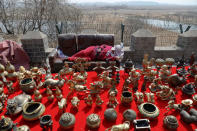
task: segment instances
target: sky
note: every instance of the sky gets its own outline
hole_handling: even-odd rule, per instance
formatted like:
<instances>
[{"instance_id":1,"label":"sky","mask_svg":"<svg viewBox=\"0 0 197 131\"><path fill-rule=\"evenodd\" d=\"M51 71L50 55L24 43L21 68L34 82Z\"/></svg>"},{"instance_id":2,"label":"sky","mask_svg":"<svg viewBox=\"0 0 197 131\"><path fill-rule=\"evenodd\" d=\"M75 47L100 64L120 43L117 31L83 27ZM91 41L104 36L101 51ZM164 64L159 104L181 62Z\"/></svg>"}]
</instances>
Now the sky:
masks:
<instances>
[{"instance_id":1,"label":"sky","mask_svg":"<svg viewBox=\"0 0 197 131\"><path fill-rule=\"evenodd\" d=\"M73 3L89 2L114 2L129 1L151 1L161 3L171 4L184 5L197 5L197 0L68 0L71 1Z\"/></svg>"}]
</instances>

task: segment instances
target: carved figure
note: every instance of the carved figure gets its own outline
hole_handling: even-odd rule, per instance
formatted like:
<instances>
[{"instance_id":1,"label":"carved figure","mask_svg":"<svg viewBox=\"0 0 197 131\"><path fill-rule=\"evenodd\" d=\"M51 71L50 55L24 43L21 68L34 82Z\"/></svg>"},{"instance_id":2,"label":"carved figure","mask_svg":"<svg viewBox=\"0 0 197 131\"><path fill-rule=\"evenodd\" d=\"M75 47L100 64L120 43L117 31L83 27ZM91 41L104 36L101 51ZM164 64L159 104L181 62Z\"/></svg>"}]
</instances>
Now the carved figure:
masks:
<instances>
[{"instance_id":1,"label":"carved figure","mask_svg":"<svg viewBox=\"0 0 197 131\"><path fill-rule=\"evenodd\" d=\"M170 77L171 71L169 71L167 65L163 65L161 68L159 75L160 78L161 76L161 80L164 82L167 82L169 75Z\"/></svg>"},{"instance_id":2,"label":"carved figure","mask_svg":"<svg viewBox=\"0 0 197 131\"><path fill-rule=\"evenodd\" d=\"M39 90L36 89L34 92L34 97L35 101L40 102L42 100L42 96Z\"/></svg>"},{"instance_id":3,"label":"carved figure","mask_svg":"<svg viewBox=\"0 0 197 131\"><path fill-rule=\"evenodd\" d=\"M122 124L115 125L110 128L109 128L104 131L110 131L108 130L115 131L129 131L130 127L130 122L128 121L126 121Z\"/></svg>"},{"instance_id":4,"label":"carved figure","mask_svg":"<svg viewBox=\"0 0 197 131\"><path fill-rule=\"evenodd\" d=\"M164 86L166 85L162 86L162 90L158 92L156 92L156 95L162 99L163 100L170 100L175 99L175 91L174 93L173 89L169 88L169 86Z\"/></svg>"},{"instance_id":5,"label":"carved figure","mask_svg":"<svg viewBox=\"0 0 197 131\"><path fill-rule=\"evenodd\" d=\"M148 93L145 93L147 97L147 101L151 103L155 103L154 94L155 93L150 93L152 92Z\"/></svg>"},{"instance_id":6,"label":"carved figure","mask_svg":"<svg viewBox=\"0 0 197 131\"><path fill-rule=\"evenodd\" d=\"M96 98L96 105L99 107L103 104L103 100L101 99L99 95L97 95Z\"/></svg>"},{"instance_id":7,"label":"carved figure","mask_svg":"<svg viewBox=\"0 0 197 131\"><path fill-rule=\"evenodd\" d=\"M59 101L58 102L58 107L60 111L64 112L67 104L67 100L64 98L63 98Z\"/></svg>"},{"instance_id":8,"label":"carved figure","mask_svg":"<svg viewBox=\"0 0 197 131\"><path fill-rule=\"evenodd\" d=\"M79 101L78 97L73 97L71 101L72 106L78 110L78 108L80 100Z\"/></svg>"},{"instance_id":9,"label":"carved figure","mask_svg":"<svg viewBox=\"0 0 197 131\"><path fill-rule=\"evenodd\" d=\"M93 100L91 94L87 94L89 95L85 98L84 97L85 102L88 106L92 106L93 102Z\"/></svg>"},{"instance_id":10,"label":"carved figure","mask_svg":"<svg viewBox=\"0 0 197 131\"><path fill-rule=\"evenodd\" d=\"M133 85L133 90L136 91L138 90L138 81L140 78L140 73L135 70L137 69L133 68L129 74L130 76L128 79L130 80L132 85Z\"/></svg>"},{"instance_id":11,"label":"carved figure","mask_svg":"<svg viewBox=\"0 0 197 131\"><path fill-rule=\"evenodd\" d=\"M44 87L54 88L57 87L62 88L65 82L64 78L63 80L59 75L58 80L55 80L50 78L46 80L45 81L43 84Z\"/></svg>"},{"instance_id":12,"label":"carved figure","mask_svg":"<svg viewBox=\"0 0 197 131\"><path fill-rule=\"evenodd\" d=\"M49 101L53 101L54 97L53 93L50 88L45 89L48 91L46 92L48 96L49 97L47 97Z\"/></svg>"},{"instance_id":13,"label":"carved figure","mask_svg":"<svg viewBox=\"0 0 197 131\"><path fill-rule=\"evenodd\" d=\"M149 85L149 90L150 88L151 92L157 92L155 91L161 90L161 85L162 87L161 82L161 78L159 77L160 78L156 78L152 81L154 82Z\"/></svg>"},{"instance_id":14,"label":"carved figure","mask_svg":"<svg viewBox=\"0 0 197 131\"><path fill-rule=\"evenodd\" d=\"M137 99L136 99L138 104L140 104L144 102L144 94L141 92L136 91L138 92L134 93L135 94Z\"/></svg>"},{"instance_id":15,"label":"carved figure","mask_svg":"<svg viewBox=\"0 0 197 131\"><path fill-rule=\"evenodd\" d=\"M115 92L110 92L109 95L109 101L107 105L110 107L111 107L115 108L118 104L118 101L117 101Z\"/></svg>"}]
</instances>

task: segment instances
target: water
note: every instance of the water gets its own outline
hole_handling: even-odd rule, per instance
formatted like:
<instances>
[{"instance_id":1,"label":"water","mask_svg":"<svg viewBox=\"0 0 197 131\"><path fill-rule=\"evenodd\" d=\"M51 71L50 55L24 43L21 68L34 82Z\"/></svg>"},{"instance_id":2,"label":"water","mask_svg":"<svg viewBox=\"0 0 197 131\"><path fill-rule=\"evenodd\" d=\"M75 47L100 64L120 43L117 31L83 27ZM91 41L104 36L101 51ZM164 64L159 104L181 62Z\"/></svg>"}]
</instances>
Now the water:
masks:
<instances>
[{"instance_id":1,"label":"water","mask_svg":"<svg viewBox=\"0 0 197 131\"><path fill-rule=\"evenodd\" d=\"M183 28L183 31L187 30L186 29L189 25L191 26L190 30L197 30L197 25L186 24L180 23L175 22L171 21L160 20L156 19L142 19L143 22L149 24L149 25L153 25L153 26L162 28L176 32L180 32L180 28L179 25L182 24Z\"/></svg>"}]
</instances>

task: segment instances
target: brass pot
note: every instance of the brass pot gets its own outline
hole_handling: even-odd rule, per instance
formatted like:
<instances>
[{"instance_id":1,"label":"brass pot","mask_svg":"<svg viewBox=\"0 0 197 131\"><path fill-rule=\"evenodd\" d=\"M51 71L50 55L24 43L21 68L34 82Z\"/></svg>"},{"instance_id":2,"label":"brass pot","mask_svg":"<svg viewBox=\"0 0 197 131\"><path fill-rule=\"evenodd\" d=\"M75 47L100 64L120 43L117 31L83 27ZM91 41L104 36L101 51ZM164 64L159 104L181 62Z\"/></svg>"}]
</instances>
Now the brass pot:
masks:
<instances>
[{"instance_id":1,"label":"brass pot","mask_svg":"<svg viewBox=\"0 0 197 131\"><path fill-rule=\"evenodd\" d=\"M34 92L34 88L36 85L35 80L34 82L33 78L25 78L21 80L19 84L22 91L28 94L32 94Z\"/></svg>"},{"instance_id":2,"label":"brass pot","mask_svg":"<svg viewBox=\"0 0 197 131\"><path fill-rule=\"evenodd\" d=\"M166 116L163 121L164 125L169 129L176 129L179 125L178 126L178 121L175 116L169 115L170 116Z\"/></svg>"},{"instance_id":3,"label":"brass pot","mask_svg":"<svg viewBox=\"0 0 197 131\"><path fill-rule=\"evenodd\" d=\"M22 112L23 117L25 120L29 120L30 121L39 119L41 115L45 112L45 106L42 104L38 102L30 102L26 103L23 107L23 114Z\"/></svg>"},{"instance_id":4,"label":"brass pot","mask_svg":"<svg viewBox=\"0 0 197 131\"><path fill-rule=\"evenodd\" d=\"M149 103L142 103L142 104L138 106L139 111L142 116L146 118L152 119L158 117L158 116L160 112L158 108L155 104Z\"/></svg>"},{"instance_id":5,"label":"brass pot","mask_svg":"<svg viewBox=\"0 0 197 131\"><path fill-rule=\"evenodd\" d=\"M66 130L69 129L73 128L75 123L75 116L73 114L69 113L65 113L61 115L63 116L60 117L59 123L61 127L62 128Z\"/></svg>"},{"instance_id":6,"label":"brass pot","mask_svg":"<svg viewBox=\"0 0 197 131\"><path fill-rule=\"evenodd\" d=\"M123 91L121 97L121 103L125 105L127 105L131 103L133 99L132 94L131 92L127 91Z\"/></svg>"}]
</instances>

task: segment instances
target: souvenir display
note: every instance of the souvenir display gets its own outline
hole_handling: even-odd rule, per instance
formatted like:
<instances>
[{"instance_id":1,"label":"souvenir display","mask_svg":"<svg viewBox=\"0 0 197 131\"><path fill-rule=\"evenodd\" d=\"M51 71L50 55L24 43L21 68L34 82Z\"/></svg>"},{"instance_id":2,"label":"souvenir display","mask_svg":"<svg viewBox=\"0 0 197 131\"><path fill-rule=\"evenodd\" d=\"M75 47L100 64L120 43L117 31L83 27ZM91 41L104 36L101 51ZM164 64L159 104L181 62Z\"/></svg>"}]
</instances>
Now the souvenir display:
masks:
<instances>
[{"instance_id":1,"label":"souvenir display","mask_svg":"<svg viewBox=\"0 0 197 131\"><path fill-rule=\"evenodd\" d=\"M73 114L69 113L66 113L62 114L60 118L59 123L61 127L62 128L66 130L73 128L75 123L75 116Z\"/></svg>"},{"instance_id":2,"label":"souvenir display","mask_svg":"<svg viewBox=\"0 0 197 131\"><path fill-rule=\"evenodd\" d=\"M106 109L104 113L104 118L108 121L112 121L110 122L116 121L117 117L117 113L115 109L113 108L110 108Z\"/></svg>"},{"instance_id":3,"label":"souvenir display","mask_svg":"<svg viewBox=\"0 0 197 131\"><path fill-rule=\"evenodd\" d=\"M123 117L125 121L128 121L133 122L133 120L135 120L137 116L136 112L135 111L131 109L128 109L123 112Z\"/></svg>"},{"instance_id":4,"label":"souvenir display","mask_svg":"<svg viewBox=\"0 0 197 131\"><path fill-rule=\"evenodd\" d=\"M13 85L13 82L12 81L8 81L7 83L8 93L11 94L15 92Z\"/></svg>"},{"instance_id":5,"label":"souvenir display","mask_svg":"<svg viewBox=\"0 0 197 131\"><path fill-rule=\"evenodd\" d=\"M125 121L123 124L115 125L105 130L106 131L129 131L130 127L130 122L129 121Z\"/></svg>"},{"instance_id":6,"label":"souvenir display","mask_svg":"<svg viewBox=\"0 0 197 131\"><path fill-rule=\"evenodd\" d=\"M14 97L15 98L9 99L7 101L7 108L6 106L7 111L6 114L11 115L15 115L21 113L23 109L23 105L24 105L32 100L30 95L22 94L19 95Z\"/></svg>"},{"instance_id":7,"label":"souvenir display","mask_svg":"<svg viewBox=\"0 0 197 131\"><path fill-rule=\"evenodd\" d=\"M8 80L13 81L15 82L17 79L17 73L15 71L15 67L8 61L5 67L5 70L8 72L7 77Z\"/></svg>"},{"instance_id":8,"label":"souvenir display","mask_svg":"<svg viewBox=\"0 0 197 131\"><path fill-rule=\"evenodd\" d=\"M143 103L138 106L138 109L141 115L146 118L152 119L158 117L160 112L159 109L155 104L149 103L145 102L147 103Z\"/></svg>"},{"instance_id":9,"label":"souvenir display","mask_svg":"<svg viewBox=\"0 0 197 131\"><path fill-rule=\"evenodd\" d=\"M58 106L60 111L64 112L67 104L67 100L64 98L63 98L59 101L58 102Z\"/></svg>"},{"instance_id":10,"label":"souvenir display","mask_svg":"<svg viewBox=\"0 0 197 131\"><path fill-rule=\"evenodd\" d=\"M177 118L175 116L169 115L170 116L166 116L163 121L164 125L169 129L177 129L179 125L178 122Z\"/></svg>"},{"instance_id":11,"label":"souvenir display","mask_svg":"<svg viewBox=\"0 0 197 131\"><path fill-rule=\"evenodd\" d=\"M168 100L175 99L175 91L174 93L173 89L169 88L169 86L164 86L166 85L162 86L162 90L158 92L156 92L156 95L162 100Z\"/></svg>"},{"instance_id":12,"label":"souvenir display","mask_svg":"<svg viewBox=\"0 0 197 131\"><path fill-rule=\"evenodd\" d=\"M102 65L103 64L98 62L95 68L93 68L93 72L94 70L97 74L98 77L105 69Z\"/></svg>"},{"instance_id":13,"label":"souvenir display","mask_svg":"<svg viewBox=\"0 0 197 131\"><path fill-rule=\"evenodd\" d=\"M78 97L73 97L71 101L72 106L78 110L78 108L80 100L79 101Z\"/></svg>"},{"instance_id":14,"label":"souvenir display","mask_svg":"<svg viewBox=\"0 0 197 131\"><path fill-rule=\"evenodd\" d=\"M53 123L51 116L52 115L45 115L41 117L40 120L40 126L43 130L48 129L48 128L52 131L52 127Z\"/></svg>"},{"instance_id":15,"label":"souvenir display","mask_svg":"<svg viewBox=\"0 0 197 131\"><path fill-rule=\"evenodd\" d=\"M34 91L34 89L36 85L35 80L34 82L33 78L25 78L21 80L19 84L22 91L28 94L32 94Z\"/></svg>"},{"instance_id":16,"label":"souvenir display","mask_svg":"<svg viewBox=\"0 0 197 131\"><path fill-rule=\"evenodd\" d=\"M145 130L150 131L151 129L150 125L150 121L147 119L137 119L133 121L135 131L137 131L140 130L138 131Z\"/></svg>"},{"instance_id":17,"label":"souvenir display","mask_svg":"<svg viewBox=\"0 0 197 131\"><path fill-rule=\"evenodd\" d=\"M88 106L92 106L93 102L93 100L91 94L87 94L89 95L85 98L84 97L85 102Z\"/></svg>"},{"instance_id":18,"label":"souvenir display","mask_svg":"<svg viewBox=\"0 0 197 131\"><path fill-rule=\"evenodd\" d=\"M147 102L154 103L155 103L154 94L155 93L150 93L152 92L148 93L145 93L147 97Z\"/></svg>"},{"instance_id":19,"label":"souvenir display","mask_svg":"<svg viewBox=\"0 0 197 131\"><path fill-rule=\"evenodd\" d=\"M5 67L1 64L0 65L0 78L3 82L7 82L6 77L8 74L8 73L9 72L5 71Z\"/></svg>"},{"instance_id":20,"label":"souvenir display","mask_svg":"<svg viewBox=\"0 0 197 131\"><path fill-rule=\"evenodd\" d=\"M86 121L86 125L90 128L95 129L93 128L98 128L100 125L101 121L100 117L96 114L91 114L87 117Z\"/></svg>"},{"instance_id":21,"label":"souvenir display","mask_svg":"<svg viewBox=\"0 0 197 131\"><path fill-rule=\"evenodd\" d=\"M45 106L42 104L38 102L28 102L24 104L23 107L23 111L22 115L25 120L31 121L39 119L41 115L45 112Z\"/></svg>"},{"instance_id":22,"label":"souvenir display","mask_svg":"<svg viewBox=\"0 0 197 131\"><path fill-rule=\"evenodd\" d=\"M123 91L121 95L121 103L124 105L130 105L133 99L132 93L128 91Z\"/></svg>"},{"instance_id":23,"label":"souvenir display","mask_svg":"<svg viewBox=\"0 0 197 131\"><path fill-rule=\"evenodd\" d=\"M15 128L16 124L13 123L13 122L9 117L1 116L0 125L0 131L9 131L13 129L14 126Z\"/></svg>"},{"instance_id":24,"label":"souvenir display","mask_svg":"<svg viewBox=\"0 0 197 131\"><path fill-rule=\"evenodd\" d=\"M47 97L49 101L53 101L54 100L54 96L53 93L50 88L46 88L46 93L48 97Z\"/></svg>"},{"instance_id":25,"label":"souvenir display","mask_svg":"<svg viewBox=\"0 0 197 131\"><path fill-rule=\"evenodd\" d=\"M29 126L25 125L23 125L18 127L14 126L13 131L30 131L30 130Z\"/></svg>"},{"instance_id":26,"label":"souvenir display","mask_svg":"<svg viewBox=\"0 0 197 131\"><path fill-rule=\"evenodd\" d=\"M136 96L136 100L138 104L140 104L144 102L144 94L141 92L136 91L138 92L134 93Z\"/></svg>"},{"instance_id":27,"label":"souvenir display","mask_svg":"<svg viewBox=\"0 0 197 131\"><path fill-rule=\"evenodd\" d=\"M185 85L184 86L182 89L182 91L184 94L191 95L195 93L195 85L193 83L189 83Z\"/></svg>"},{"instance_id":28,"label":"souvenir display","mask_svg":"<svg viewBox=\"0 0 197 131\"><path fill-rule=\"evenodd\" d=\"M34 92L34 97L35 101L40 102L42 100L42 96L39 90L36 89Z\"/></svg>"},{"instance_id":29,"label":"souvenir display","mask_svg":"<svg viewBox=\"0 0 197 131\"><path fill-rule=\"evenodd\" d=\"M118 104L118 102L116 98L116 93L114 92L110 92L109 95L108 99L109 97L109 101L107 105L110 107L111 107L115 108Z\"/></svg>"}]
</instances>

